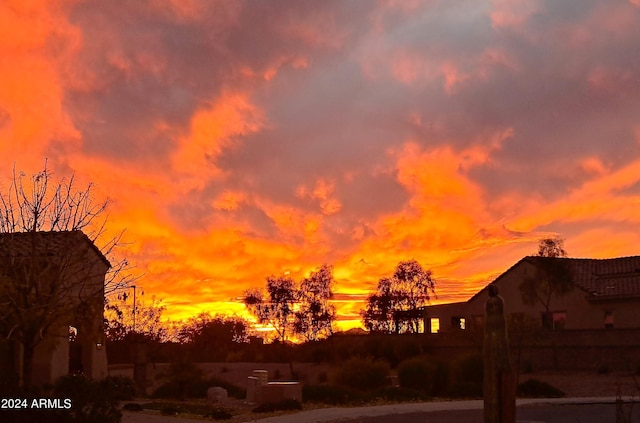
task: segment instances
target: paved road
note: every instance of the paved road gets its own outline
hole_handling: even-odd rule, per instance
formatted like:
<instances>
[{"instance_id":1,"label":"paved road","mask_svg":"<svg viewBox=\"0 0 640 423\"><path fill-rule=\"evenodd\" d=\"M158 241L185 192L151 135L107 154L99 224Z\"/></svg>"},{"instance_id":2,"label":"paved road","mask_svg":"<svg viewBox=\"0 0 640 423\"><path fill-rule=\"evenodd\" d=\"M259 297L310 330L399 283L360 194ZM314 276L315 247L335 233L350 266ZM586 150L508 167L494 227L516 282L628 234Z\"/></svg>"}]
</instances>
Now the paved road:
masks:
<instances>
[{"instance_id":1,"label":"paved road","mask_svg":"<svg viewBox=\"0 0 640 423\"><path fill-rule=\"evenodd\" d=\"M347 423L481 423L483 419L483 400L472 400L470 401L440 401L405 404L394 404L356 408L332 408L312 410L299 413L270 417L256 421L260 423L313 423L343 421ZM616 412L615 397L602 398L517 399L517 421L523 423L616 423ZM640 423L640 403L626 403L624 409L633 411L633 419L628 421L635 423ZM638 398L625 398L627 402Z\"/></svg>"},{"instance_id":2,"label":"paved road","mask_svg":"<svg viewBox=\"0 0 640 423\"><path fill-rule=\"evenodd\" d=\"M482 423L483 403L480 399L469 401L440 401L404 404L393 404L377 406L345 408L325 408L253 420L260 423L314 423L342 421L346 423ZM604 398L518 399L517 420L521 423L616 423L616 411L615 398ZM199 421L182 418L125 412L122 423L193 423ZM625 411L631 411L633 418L625 421L640 423L640 403L625 403ZM626 398L627 402L638 398Z\"/></svg>"},{"instance_id":3,"label":"paved road","mask_svg":"<svg viewBox=\"0 0 640 423\"><path fill-rule=\"evenodd\" d=\"M517 412L517 422L527 423L616 423L616 408L614 404L546 405L537 405L518 407ZM350 420L345 423L481 423L483 419L483 410L455 410L401 414L361 418ZM640 404L635 411L632 422L640 422Z\"/></svg>"}]
</instances>

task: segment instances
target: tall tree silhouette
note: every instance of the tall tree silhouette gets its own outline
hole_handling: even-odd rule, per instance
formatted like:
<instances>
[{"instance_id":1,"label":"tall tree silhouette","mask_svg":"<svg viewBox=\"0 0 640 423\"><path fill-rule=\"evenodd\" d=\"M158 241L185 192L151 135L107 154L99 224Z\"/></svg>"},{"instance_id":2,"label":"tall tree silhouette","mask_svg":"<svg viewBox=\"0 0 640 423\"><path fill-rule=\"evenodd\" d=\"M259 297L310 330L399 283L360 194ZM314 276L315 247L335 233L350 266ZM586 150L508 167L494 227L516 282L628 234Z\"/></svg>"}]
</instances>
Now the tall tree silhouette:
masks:
<instances>
[{"instance_id":1,"label":"tall tree silhouette","mask_svg":"<svg viewBox=\"0 0 640 423\"><path fill-rule=\"evenodd\" d=\"M379 280L376 292L368 296L366 307L361 313L364 325L370 331L393 333L408 332L417 334L422 317L419 309L430 301L431 295L435 295L435 281L430 270L426 270L415 260L401 261L396 268L392 277L383 278Z\"/></svg>"},{"instance_id":2,"label":"tall tree silhouette","mask_svg":"<svg viewBox=\"0 0 640 423\"><path fill-rule=\"evenodd\" d=\"M250 289L245 292L244 303L247 308L257 319L259 323L264 323L268 324L276 331L278 338L281 342L285 342L292 329L294 313L294 306L297 300L298 292L294 280L287 276L270 276L266 278L266 296L263 290L257 289Z\"/></svg>"},{"instance_id":3,"label":"tall tree silhouette","mask_svg":"<svg viewBox=\"0 0 640 423\"><path fill-rule=\"evenodd\" d=\"M545 325L553 327L553 323L551 314L551 307L554 297L561 296L569 292L573 289L573 284L570 270L566 258L567 254L564 248L562 238L544 238L539 241L538 250L538 255L532 260L536 266L536 272L531 276L525 277L519 286L524 304L532 305L541 304L545 310L543 317Z\"/></svg>"},{"instance_id":4,"label":"tall tree silhouette","mask_svg":"<svg viewBox=\"0 0 640 423\"><path fill-rule=\"evenodd\" d=\"M298 308L295 313L294 328L294 332L308 341L312 341L331 335L333 331L332 325L336 317L335 307L329 301L333 295L331 288L334 280L331 266L325 264L317 271L312 272L309 277L302 280L298 294Z\"/></svg>"}]
</instances>

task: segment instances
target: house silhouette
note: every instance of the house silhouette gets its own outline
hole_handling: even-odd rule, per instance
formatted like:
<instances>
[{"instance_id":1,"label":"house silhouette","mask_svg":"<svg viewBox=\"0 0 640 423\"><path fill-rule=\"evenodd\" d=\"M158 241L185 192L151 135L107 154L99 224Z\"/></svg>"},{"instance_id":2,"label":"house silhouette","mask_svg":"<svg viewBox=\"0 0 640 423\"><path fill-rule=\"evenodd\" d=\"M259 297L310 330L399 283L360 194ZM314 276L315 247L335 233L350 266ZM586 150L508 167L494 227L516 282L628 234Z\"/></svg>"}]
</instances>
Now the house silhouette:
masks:
<instances>
[{"instance_id":1,"label":"house silhouette","mask_svg":"<svg viewBox=\"0 0 640 423\"><path fill-rule=\"evenodd\" d=\"M0 373L20 384L42 385L54 382L58 377L71 373L82 373L91 378L100 379L107 376L107 359L104 345L103 314L105 277L110 266L109 262L89 238L81 231L51 231L41 232L0 233L0 328L2 335L0 346ZM29 380L22 380L27 374Z\"/></svg>"},{"instance_id":2,"label":"house silhouette","mask_svg":"<svg viewBox=\"0 0 640 423\"><path fill-rule=\"evenodd\" d=\"M505 313L511 322L521 322L524 318L556 330L631 329L640 329L640 256L635 256L604 259L576 258L557 258L530 256L520 260L491 283L498 287L505 304ZM426 332L447 332L481 328L483 324L485 302L488 297L488 285L466 301L462 302L427 306L423 308ZM524 300L520 285L528 278L539 278L541 274L540 270L548 268L549 264L561 265L574 288L564 294L552 294L548 311L541 302L528 303Z\"/></svg>"}]
</instances>

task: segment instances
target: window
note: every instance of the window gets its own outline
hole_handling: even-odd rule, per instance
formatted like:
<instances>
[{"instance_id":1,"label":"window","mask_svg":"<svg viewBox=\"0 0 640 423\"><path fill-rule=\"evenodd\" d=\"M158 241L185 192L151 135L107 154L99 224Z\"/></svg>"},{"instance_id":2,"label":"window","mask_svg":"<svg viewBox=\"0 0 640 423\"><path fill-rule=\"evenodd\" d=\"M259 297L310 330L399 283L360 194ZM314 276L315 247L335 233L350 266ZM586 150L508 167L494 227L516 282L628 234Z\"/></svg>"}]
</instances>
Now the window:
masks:
<instances>
[{"instance_id":1,"label":"window","mask_svg":"<svg viewBox=\"0 0 640 423\"><path fill-rule=\"evenodd\" d=\"M451 320L452 324L452 328L455 330L461 329L462 330L466 329L466 319L463 317L452 317Z\"/></svg>"},{"instance_id":2,"label":"window","mask_svg":"<svg viewBox=\"0 0 640 423\"><path fill-rule=\"evenodd\" d=\"M430 333L438 333L440 329L440 322L439 318L431 318L430 321Z\"/></svg>"},{"instance_id":3,"label":"window","mask_svg":"<svg viewBox=\"0 0 640 423\"><path fill-rule=\"evenodd\" d=\"M614 321L613 310L605 310L604 313L604 327L607 329L613 329L614 327Z\"/></svg>"},{"instance_id":4,"label":"window","mask_svg":"<svg viewBox=\"0 0 640 423\"><path fill-rule=\"evenodd\" d=\"M556 311L552 312L546 312L542 313L542 321L543 327L553 330L561 330L565 328L566 324L566 311Z\"/></svg>"}]
</instances>

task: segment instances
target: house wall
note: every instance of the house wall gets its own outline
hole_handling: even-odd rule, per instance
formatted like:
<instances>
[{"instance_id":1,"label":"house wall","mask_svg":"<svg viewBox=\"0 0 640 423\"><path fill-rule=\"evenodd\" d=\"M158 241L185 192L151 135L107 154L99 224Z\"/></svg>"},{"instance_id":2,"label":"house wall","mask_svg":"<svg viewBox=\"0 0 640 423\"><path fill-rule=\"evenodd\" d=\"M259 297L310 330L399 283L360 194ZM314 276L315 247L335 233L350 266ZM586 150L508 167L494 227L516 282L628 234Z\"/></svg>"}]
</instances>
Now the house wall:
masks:
<instances>
[{"instance_id":1,"label":"house wall","mask_svg":"<svg viewBox=\"0 0 640 423\"><path fill-rule=\"evenodd\" d=\"M640 328L640 300L610 300L597 302L589 301L587 293L575 286L571 291L563 295L552 298L550 305L550 312L566 312L566 319L562 328L570 330L605 329L605 312L610 310L613 314L613 328ZM493 282L499 288L500 294L504 301L505 316L517 318L517 316L528 318L532 322L542 322L542 315L545 311L544 306L539 303L532 305L524 304L519 287L524 278L536 276L536 267L528 261L524 260L519 262ZM479 326L477 323L483 320L485 303L488 298L488 292L484 289L466 302L429 306L425 308L425 325L432 318L438 318L440 322L440 332L460 330L454 323L461 317L465 319L467 329Z\"/></svg>"},{"instance_id":2,"label":"house wall","mask_svg":"<svg viewBox=\"0 0 640 423\"><path fill-rule=\"evenodd\" d=\"M69 298L80 298L90 304L86 315L71 315L55 328L50 330L47 338L38 345L34 353L32 376L32 383L39 385L53 383L60 377L69 374L70 357L69 326L77 327L78 333L77 342L81 349L81 366L83 374L93 379L102 379L108 376L108 366L103 332L104 320L104 287L105 275L108 270L108 265L98 256L91 245L83 242L79 245L74 245L75 251L69 257L65 273L71 275L64 283Z\"/></svg>"},{"instance_id":3,"label":"house wall","mask_svg":"<svg viewBox=\"0 0 640 423\"><path fill-rule=\"evenodd\" d=\"M84 256L79 262L86 263L92 263L90 267L85 265L86 273L81 273L86 282L78 286L77 294L81 296L90 303L90 316L82 316L70 319L68 325L76 327L78 331L78 342L81 349L82 370L85 375L93 379L104 379L108 374L108 368L106 350L104 346L104 291L105 275L108 270L108 266L102 260L98 260L92 248L88 248L84 252ZM67 341L66 368L64 375L68 373L69 363L68 343Z\"/></svg>"}]
</instances>

